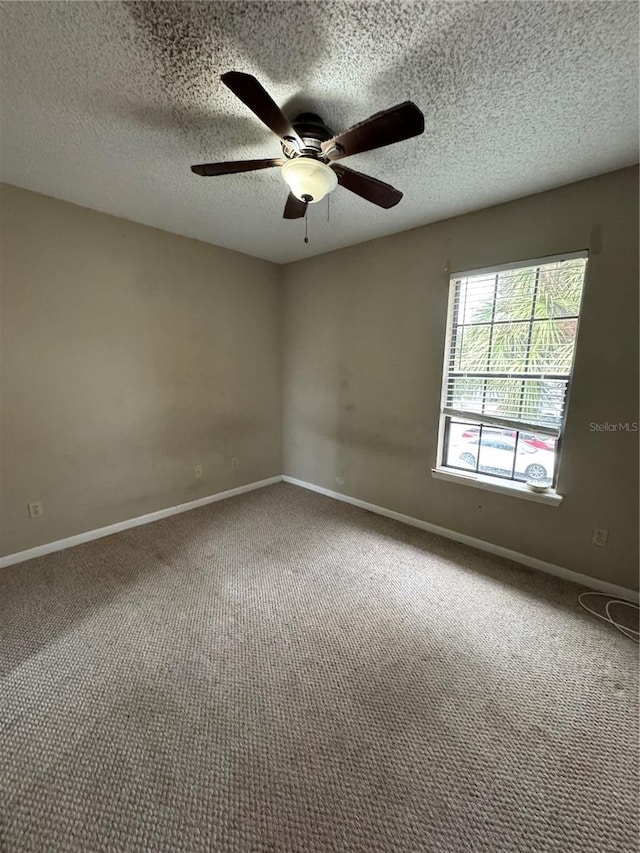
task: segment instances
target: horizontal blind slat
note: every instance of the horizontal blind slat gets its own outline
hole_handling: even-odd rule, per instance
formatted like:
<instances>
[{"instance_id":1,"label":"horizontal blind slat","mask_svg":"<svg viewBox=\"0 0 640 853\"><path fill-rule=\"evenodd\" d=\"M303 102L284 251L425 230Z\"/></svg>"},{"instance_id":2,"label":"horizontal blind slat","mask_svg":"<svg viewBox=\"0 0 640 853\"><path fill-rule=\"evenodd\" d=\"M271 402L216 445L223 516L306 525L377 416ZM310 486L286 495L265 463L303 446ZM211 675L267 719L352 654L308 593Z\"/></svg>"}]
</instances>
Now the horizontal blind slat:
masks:
<instances>
[{"instance_id":1,"label":"horizontal blind slat","mask_svg":"<svg viewBox=\"0 0 640 853\"><path fill-rule=\"evenodd\" d=\"M456 408L444 407L442 412L453 419L473 423L485 423L496 426L510 428L522 431L528 431L537 434L558 437L559 433L559 429L552 427L516 420L511 420L507 418L498 418L487 415L479 418L477 413Z\"/></svg>"}]
</instances>

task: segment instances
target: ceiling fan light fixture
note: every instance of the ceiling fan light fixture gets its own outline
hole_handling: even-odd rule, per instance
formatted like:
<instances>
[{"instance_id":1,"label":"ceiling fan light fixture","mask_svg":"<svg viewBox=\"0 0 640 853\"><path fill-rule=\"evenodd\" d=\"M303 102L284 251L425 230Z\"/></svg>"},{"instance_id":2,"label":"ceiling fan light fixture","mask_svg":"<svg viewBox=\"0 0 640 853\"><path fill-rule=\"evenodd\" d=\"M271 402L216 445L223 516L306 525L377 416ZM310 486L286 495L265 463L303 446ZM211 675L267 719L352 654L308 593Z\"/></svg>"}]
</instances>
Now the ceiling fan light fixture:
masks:
<instances>
[{"instance_id":1,"label":"ceiling fan light fixture","mask_svg":"<svg viewBox=\"0 0 640 853\"><path fill-rule=\"evenodd\" d=\"M338 183L336 173L324 163L313 158L305 156L286 161L281 170L283 179L288 185L294 196L300 200L312 203L318 202L337 187Z\"/></svg>"}]
</instances>

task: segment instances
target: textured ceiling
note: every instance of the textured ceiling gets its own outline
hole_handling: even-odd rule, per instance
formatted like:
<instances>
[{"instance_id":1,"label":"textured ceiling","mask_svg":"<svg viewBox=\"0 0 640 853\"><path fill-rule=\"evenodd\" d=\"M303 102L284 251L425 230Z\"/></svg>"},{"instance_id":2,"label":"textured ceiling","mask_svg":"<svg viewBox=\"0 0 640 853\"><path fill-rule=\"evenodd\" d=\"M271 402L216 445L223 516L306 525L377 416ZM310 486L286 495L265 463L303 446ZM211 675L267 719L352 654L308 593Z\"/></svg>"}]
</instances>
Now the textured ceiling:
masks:
<instances>
[{"instance_id":1,"label":"textured ceiling","mask_svg":"<svg viewBox=\"0 0 640 853\"><path fill-rule=\"evenodd\" d=\"M273 2L156 3L20 2L0 4L2 28L1 171L2 180L106 212L281 263L407 229L635 163L638 159L638 5L634 2L394 2ZM402 100L413 99L425 113L426 131L421 137L346 160L344 164L397 186L406 195L397 207L385 212L340 188L331 197L330 223L325 201L309 210L310 244L303 244L303 222L282 220L286 190L278 169L206 179L190 173L191 162L279 156L279 142L218 80L230 68L254 73L290 117L304 110L317 111L336 132Z\"/></svg>"}]
</instances>

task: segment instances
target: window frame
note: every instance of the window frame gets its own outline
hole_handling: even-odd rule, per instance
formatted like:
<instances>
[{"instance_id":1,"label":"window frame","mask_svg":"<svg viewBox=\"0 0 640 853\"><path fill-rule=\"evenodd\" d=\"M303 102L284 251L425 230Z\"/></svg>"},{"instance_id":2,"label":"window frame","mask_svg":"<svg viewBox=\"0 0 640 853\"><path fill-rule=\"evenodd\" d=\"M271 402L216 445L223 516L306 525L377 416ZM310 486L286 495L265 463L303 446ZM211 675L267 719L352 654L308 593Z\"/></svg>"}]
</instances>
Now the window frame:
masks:
<instances>
[{"instance_id":1,"label":"window frame","mask_svg":"<svg viewBox=\"0 0 640 853\"><path fill-rule=\"evenodd\" d=\"M556 491L559 473L576 359L582 309L589 267L589 249L581 249L565 253L448 273L447 320L445 330L444 351L435 467L431 469L434 477L515 495L537 501L557 504L563 499ZM532 426L490 416L487 420L475 419L464 413L445 412L456 311L455 304L457 284L462 279L475 276L498 274L502 272L584 258L585 263L580 300L576 322L575 342L567 382L561 421L558 431L535 426L536 434L555 436L555 452L554 471L551 485L546 493L530 492L523 481L514 478L518 443L521 433L533 432ZM479 427L479 447L483 428L510 429L516 433L513 465L510 477L480 472L471 470L445 464L452 421L474 424Z\"/></svg>"}]
</instances>

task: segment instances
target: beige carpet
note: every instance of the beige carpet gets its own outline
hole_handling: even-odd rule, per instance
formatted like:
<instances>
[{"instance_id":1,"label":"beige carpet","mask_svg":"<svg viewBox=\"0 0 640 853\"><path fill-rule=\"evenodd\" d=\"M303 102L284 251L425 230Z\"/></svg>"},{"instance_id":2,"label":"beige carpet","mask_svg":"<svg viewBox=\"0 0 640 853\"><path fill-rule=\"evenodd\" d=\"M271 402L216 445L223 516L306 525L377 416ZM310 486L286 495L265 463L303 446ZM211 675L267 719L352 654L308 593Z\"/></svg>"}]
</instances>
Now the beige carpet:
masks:
<instances>
[{"instance_id":1,"label":"beige carpet","mask_svg":"<svg viewBox=\"0 0 640 853\"><path fill-rule=\"evenodd\" d=\"M0 728L1 836L5 851L420 851L554 851L588 853L637 850L637 646L606 625L598 623L575 605L576 587L289 485L279 485L0 571L2 685Z\"/></svg>"}]
</instances>

